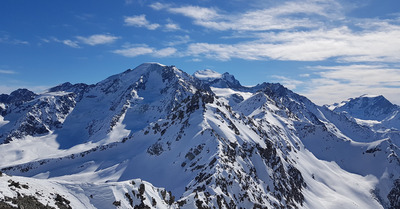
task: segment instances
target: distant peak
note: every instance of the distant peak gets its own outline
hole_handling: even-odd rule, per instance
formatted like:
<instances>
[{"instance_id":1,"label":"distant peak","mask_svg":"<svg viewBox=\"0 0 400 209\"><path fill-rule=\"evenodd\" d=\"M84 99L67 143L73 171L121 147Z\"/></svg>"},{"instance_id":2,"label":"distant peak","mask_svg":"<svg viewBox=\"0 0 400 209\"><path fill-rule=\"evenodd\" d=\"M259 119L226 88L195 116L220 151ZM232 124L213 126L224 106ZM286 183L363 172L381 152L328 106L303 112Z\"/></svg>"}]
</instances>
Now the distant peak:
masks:
<instances>
[{"instance_id":1,"label":"distant peak","mask_svg":"<svg viewBox=\"0 0 400 209\"><path fill-rule=\"evenodd\" d=\"M380 104L384 103L392 105L394 105L382 95L374 95L364 94L360 96L353 99L350 99L347 101L351 102L355 102L360 100L365 102L364 103L368 101L369 103L374 104Z\"/></svg>"},{"instance_id":2,"label":"distant peak","mask_svg":"<svg viewBox=\"0 0 400 209\"><path fill-rule=\"evenodd\" d=\"M359 98L384 98L383 95L374 95L368 94L364 94L358 97Z\"/></svg>"},{"instance_id":3,"label":"distant peak","mask_svg":"<svg viewBox=\"0 0 400 209\"><path fill-rule=\"evenodd\" d=\"M27 89L23 88L22 89L18 89L10 93L10 95L4 94L0 95L0 102L3 103L20 103L32 100L33 98L37 96L35 93Z\"/></svg>"},{"instance_id":4,"label":"distant peak","mask_svg":"<svg viewBox=\"0 0 400 209\"><path fill-rule=\"evenodd\" d=\"M328 108L337 112L345 112L353 117L365 120L382 120L391 115L393 112L398 110L398 106L393 104L382 95L369 95L365 94L355 98L351 98L338 104L335 104Z\"/></svg>"},{"instance_id":5,"label":"distant peak","mask_svg":"<svg viewBox=\"0 0 400 209\"><path fill-rule=\"evenodd\" d=\"M137 68L141 67L145 67L156 66L164 67L167 66L156 62L146 62L148 63L144 63L138 66Z\"/></svg>"}]
</instances>

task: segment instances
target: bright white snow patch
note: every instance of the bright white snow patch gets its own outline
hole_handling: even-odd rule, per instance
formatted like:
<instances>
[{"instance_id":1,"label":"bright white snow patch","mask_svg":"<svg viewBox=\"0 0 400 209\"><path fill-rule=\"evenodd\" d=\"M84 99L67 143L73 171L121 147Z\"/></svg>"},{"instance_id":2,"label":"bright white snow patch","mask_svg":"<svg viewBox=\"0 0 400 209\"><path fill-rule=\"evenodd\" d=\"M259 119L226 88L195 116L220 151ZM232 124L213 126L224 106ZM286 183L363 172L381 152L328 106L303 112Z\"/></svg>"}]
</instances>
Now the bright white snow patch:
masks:
<instances>
[{"instance_id":1,"label":"bright white snow patch","mask_svg":"<svg viewBox=\"0 0 400 209\"><path fill-rule=\"evenodd\" d=\"M356 118L354 118L357 123L361 125L373 127L372 126L379 124L380 124L382 123L376 120L364 120Z\"/></svg>"}]
</instances>

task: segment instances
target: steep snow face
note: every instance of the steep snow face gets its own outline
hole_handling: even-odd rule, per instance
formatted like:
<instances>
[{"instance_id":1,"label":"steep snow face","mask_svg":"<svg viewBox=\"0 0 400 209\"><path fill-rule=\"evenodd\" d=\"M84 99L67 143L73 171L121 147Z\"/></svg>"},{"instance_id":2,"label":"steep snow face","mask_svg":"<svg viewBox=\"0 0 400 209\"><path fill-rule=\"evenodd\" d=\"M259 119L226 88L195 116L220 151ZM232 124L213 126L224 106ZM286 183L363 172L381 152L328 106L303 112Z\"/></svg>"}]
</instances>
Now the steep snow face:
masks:
<instances>
[{"instance_id":1,"label":"steep snow face","mask_svg":"<svg viewBox=\"0 0 400 209\"><path fill-rule=\"evenodd\" d=\"M142 129L150 123L164 117L184 98L189 95L194 93L196 84L190 76L174 67L169 67L158 64L150 63L146 63L132 70L128 70L120 74L112 76L85 91L80 101L63 124L63 128L55 131L54 134L57 134L57 140L60 144L60 148L66 149L78 144L90 141L95 142L102 140L110 133L119 122L124 125L126 130L135 132ZM120 140L127 135L120 137Z\"/></svg>"},{"instance_id":2,"label":"steep snow face","mask_svg":"<svg viewBox=\"0 0 400 209\"><path fill-rule=\"evenodd\" d=\"M94 85L64 83L17 105L5 103L0 107L5 114L0 129L0 134L23 130L14 124L21 124L28 114L33 115L38 127L43 123L48 131L44 134L23 132L20 138L12 137L9 144L0 145L1 171L8 174L24 176L10 179L24 185L32 179L31 190L16 187L17 183L6 183L0 178L1 189L0 203L15 204L18 192L24 196L34 196L39 203L46 201L58 208L57 202L80 208L109 208L115 206L126 208L140 207L175 208L200 208L204 207L233 208L394 208L399 207L400 164L396 142L399 137L393 132L379 132L344 113L316 105L306 98L291 91L279 84L264 83L253 87L243 87L232 75L203 71L191 76L176 68L155 63L147 63L110 77ZM55 114L62 111L59 101L64 97L73 101L63 114ZM35 195L40 185L44 185L43 192L41 197ZM58 126L48 125L56 123L45 121L60 121ZM51 154L39 154L45 150ZM164 187L170 192L156 187Z\"/></svg>"},{"instance_id":3,"label":"steep snow face","mask_svg":"<svg viewBox=\"0 0 400 209\"><path fill-rule=\"evenodd\" d=\"M117 207L126 208L140 207L144 208L145 206L164 209L171 208L178 208L171 193L162 188L158 188L147 182L137 179L127 181L103 183L75 183L55 181L12 176L0 175L0 188L2 188L0 195L0 207L5 208L31 208L35 206L38 208L70 208L105 209Z\"/></svg>"}]
</instances>

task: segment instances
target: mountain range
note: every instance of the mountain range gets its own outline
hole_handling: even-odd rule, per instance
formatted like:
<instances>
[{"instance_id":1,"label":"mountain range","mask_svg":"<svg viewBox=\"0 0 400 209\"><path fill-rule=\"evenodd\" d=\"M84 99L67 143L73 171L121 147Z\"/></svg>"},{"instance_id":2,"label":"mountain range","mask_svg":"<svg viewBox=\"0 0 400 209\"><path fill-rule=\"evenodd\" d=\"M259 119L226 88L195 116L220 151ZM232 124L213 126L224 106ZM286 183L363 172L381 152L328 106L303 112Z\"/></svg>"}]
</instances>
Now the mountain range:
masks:
<instances>
[{"instance_id":1,"label":"mountain range","mask_svg":"<svg viewBox=\"0 0 400 209\"><path fill-rule=\"evenodd\" d=\"M400 208L400 124L399 107L382 96L364 95L331 105L320 106L279 84L264 83L251 87L244 86L230 73L220 74L211 70L203 70L190 75L175 67L154 63L145 63L92 85L64 83L39 94L23 88L0 96L0 208L219 208Z\"/></svg>"}]
</instances>

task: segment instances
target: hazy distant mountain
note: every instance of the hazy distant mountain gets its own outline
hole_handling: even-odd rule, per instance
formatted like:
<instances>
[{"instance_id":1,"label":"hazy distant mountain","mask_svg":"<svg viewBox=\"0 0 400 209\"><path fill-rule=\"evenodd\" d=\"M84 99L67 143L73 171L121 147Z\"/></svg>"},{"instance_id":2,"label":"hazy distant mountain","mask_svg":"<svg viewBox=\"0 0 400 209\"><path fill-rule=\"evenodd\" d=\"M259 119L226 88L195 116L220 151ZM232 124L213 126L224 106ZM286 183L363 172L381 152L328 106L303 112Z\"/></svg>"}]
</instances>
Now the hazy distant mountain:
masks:
<instances>
[{"instance_id":1,"label":"hazy distant mountain","mask_svg":"<svg viewBox=\"0 0 400 209\"><path fill-rule=\"evenodd\" d=\"M59 208L196 208L400 208L400 173L399 148L400 144L398 106L392 104L382 96L370 97L364 96L331 106L318 106L306 98L291 91L279 84L264 83L253 87L245 87L229 73L220 74L211 70L198 71L192 76L174 67L153 63L147 63L110 77L94 85L64 83L38 95L26 90L18 90L9 95L0 95L0 168L3 173L0 179L0 208L28 204Z\"/></svg>"}]
</instances>

